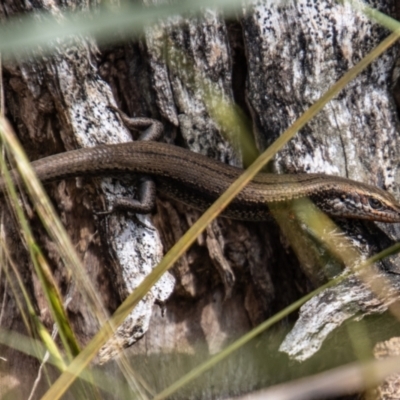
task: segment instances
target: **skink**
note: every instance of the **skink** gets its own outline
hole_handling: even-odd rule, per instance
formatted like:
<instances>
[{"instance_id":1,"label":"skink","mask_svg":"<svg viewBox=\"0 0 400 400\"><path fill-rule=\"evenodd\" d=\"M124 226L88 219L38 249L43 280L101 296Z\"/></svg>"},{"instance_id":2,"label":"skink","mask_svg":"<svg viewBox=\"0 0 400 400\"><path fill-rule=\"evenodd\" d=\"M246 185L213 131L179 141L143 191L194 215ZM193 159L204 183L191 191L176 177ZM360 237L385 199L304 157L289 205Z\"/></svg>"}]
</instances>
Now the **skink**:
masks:
<instances>
[{"instance_id":1,"label":"skink","mask_svg":"<svg viewBox=\"0 0 400 400\"><path fill-rule=\"evenodd\" d=\"M141 194L145 204L134 200L122 199L115 206L125 206L136 212L150 212L155 193L150 178L155 181L157 190L168 197L203 211L215 201L242 172L242 170L179 147L150 140L158 137L163 128L160 122L149 119L130 119L131 127L147 129L141 140L120 144L113 144L75 150L54 155L32 162L32 166L42 183L78 176L101 176L131 173L146 176L145 189ZM321 174L278 174L259 173L232 202L222 215L231 218L245 220L266 220L270 215L268 203L287 201L308 196L322 211L333 216L372 220L386 222L400 222L400 205L390 193L373 186L340 177ZM0 179L0 193L5 191L5 182ZM18 179L14 174L14 181Z\"/></svg>"}]
</instances>

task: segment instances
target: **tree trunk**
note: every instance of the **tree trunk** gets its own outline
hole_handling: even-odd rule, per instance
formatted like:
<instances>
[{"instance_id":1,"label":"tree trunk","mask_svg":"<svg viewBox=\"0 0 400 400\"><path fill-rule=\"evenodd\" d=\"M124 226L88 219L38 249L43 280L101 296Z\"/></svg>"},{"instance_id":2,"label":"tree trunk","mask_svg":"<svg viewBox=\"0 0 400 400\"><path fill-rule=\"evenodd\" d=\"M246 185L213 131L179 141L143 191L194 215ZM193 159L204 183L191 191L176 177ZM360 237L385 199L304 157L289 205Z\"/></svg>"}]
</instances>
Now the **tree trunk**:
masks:
<instances>
[{"instance_id":1,"label":"tree trunk","mask_svg":"<svg viewBox=\"0 0 400 400\"><path fill-rule=\"evenodd\" d=\"M165 136L163 140L234 165L243 165L237 141L226 140L224 129L213 117L206 99L208 87L217 90L223 100L237 103L252 122L258 150L264 150L338 79L389 34L357 11L334 1L310 2L301 0L274 4L260 2L239 13L237 19L225 20L217 11L205 10L200 16L191 18L175 17L146 30L143 38L100 49L91 39L78 39L56 47L52 56L4 62L3 76L6 113L31 160L75 148L131 140L131 135L108 105L116 104L130 116L147 116L163 121ZM102 349L98 360L106 371L123 380L114 358L124 350L134 369L155 394L211 355L311 290L344 267L307 236L288 225L278 226L277 222L250 223L218 218L143 300L109 343ZM339 327L350 318L384 312L395 299L399 285L397 257L378 262L375 273L388 279L392 285L386 296L377 296L357 276L316 297L303 307L294 329L286 336L298 316L292 316L177 394L176 398L216 398L241 393L336 365L355 358L345 329ZM157 199L157 210L150 216L135 217L122 211L105 218L95 218L93 211L107 209L118 195L135 194L132 183L108 178L80 179L50 184L48 191L81 259L110 314L199 216L198 212L163 198ZM274 159L272 167L278 172L325 172L376 185L399 195L399 145L397 111L391 96L392 74L397 49L393 47L343 90ZM83 347L95 334L99 326L68 275L38 219L32 219L36 237L48 258L63 296L70 298L66 311ZM338 224L367 258L400 238L398 226L338 220ZM54 325L30 261L10 223L6 241L44 324L51 331ZM40 363L11 349L4 349L7 384L22 398L28 398ZM9 284L1 277L2 327L26 333ZM25 1L1 1L2 19L28 11ZM394 2L372 2L384 12L394 17ZM58 12L58 5L38 0L34 8ZM372 334L375 340L381 330L394 327L389 315ZM298 361L313 358L292 371L287 356L279 348ZM45 392L48 383L42 381L36 395ZM75 1L77 7L86 8L85 2ZM115 398L123 398L115 387Z\"/></svg>"}]
</instances>

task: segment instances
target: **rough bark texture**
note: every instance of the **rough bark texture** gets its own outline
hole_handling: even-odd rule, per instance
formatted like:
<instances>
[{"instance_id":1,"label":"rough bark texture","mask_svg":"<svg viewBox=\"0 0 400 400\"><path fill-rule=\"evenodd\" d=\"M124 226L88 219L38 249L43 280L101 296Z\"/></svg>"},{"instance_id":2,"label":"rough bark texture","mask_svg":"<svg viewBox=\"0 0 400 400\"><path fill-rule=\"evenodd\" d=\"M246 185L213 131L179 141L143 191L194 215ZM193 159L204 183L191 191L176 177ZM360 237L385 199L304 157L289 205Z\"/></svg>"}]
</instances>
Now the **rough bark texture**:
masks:
<instances>
[{"instance_id":1,"label":"rough bark texture","mask_svg":"<svg viewBox=\"0 0 400 400\"><path fill-rule=\"evenodd\" d=\"M249 102L253 112L258 142L262 147L268 144L351 67L383 39L388 34L384 29L370 23L366 17L355 11L347 4L343 6L328 2L298 2L284 6L272 5L267 9L261 5L251 8L244 20L245 37L250 44L248 49L249 71ZM274 165L278 171L293 171L323 172L345 176L356 180L368 182L398 193L398 135L396 129L398 121L390 91L392 85L391 74L396 53L391 49L344 89L337 98L332 101L277 155ZM301 361L315 353L329 333L347 319L359 313L381 312L397 298L393 295L377 301L375 296L365 288L360 291L362 285L359 280L347 281L337 288L329 290L304 307L295 329L280 348ZM337 222L366 257L387 246L399 236L396 227L382 227L379 240L373 239L371 234L378 238L379 229L366 224L353 222L349 224ZM377 272L384 275L396 265L395 260L387 260L377 267ZM389 278L395 294L399 286L398 278L392 274ZM386 2L381 11L394 14L393 5ZM303 242L294 249L302 260ZM273 85L269 82L276 79L277 84ZM346 29L340 28L346 23ZM367 234L371 240L365 240Z\"/></svg>"},{"instance_id":2,"label":"rough bark texture","mask_svg":"<svg viewBox=\"0 0 400 400\"><path fill-rule=\"evenodd\" d=\"M131 136L107 105L116 103L131 116L150 116L164 122L166 140L234 165L242 164L236 143L225 140L223 129L213 118L205 99L210 87L219 92L222 99L238 103L252 119L259 150L264 149L347 70L379 43L388 33L348 6L333 1L257 2L238 15L238 20L226 21L215 11L207 10L197 18L176 17L147 30L141 40L99 50L94 42L80 39L58 47L51 57L4 63L3 76L7 115L31 159L78 147L131 140ZM292 226L283 225L281 231L273 221L257 224L218 219L204 232L168 275L149 293L99 355L106 371L124 379L112 358L124 347L136 343L125 352L139 374L156 393L208 356L297 299L325 279L316 253L323 251L310 238L296 242L301 233L291 233ZM390 97L391 75L397 49L391 49L354 81L288 144L273 162L277 171L325 172L375 184L399 195L399 151L397 111ZM147 225L153 224L158 229L148 229L126 213L113 214L106 219L95 219L91 210L107 208L118 194L133 194L131 185L107 179L65 181L49 187L49 192L87 270L110 313L126 297L195 220L198 212L160 198L153 216L138 217ZM276 351L289 329L284 325L262 338L177 395L177 398L208 398L239 393L307 373L312 364L317 371L350 358L346 344L342 351L328 350L347 340L331 334L324 356L291 371L286 356ZM351 317L383 312L395 300L399 285L397 258L380 262L374 270L391 283L384 297L374 295L357 276L316 298L303 307L300 318L281 348L297 359L307 359L319 349L330 333ZM64 296L72 298L67 311L83 346L99 327L77 291L71 291L67 274L48 237L34 219L35 233L50 261ZM387 246L399 237L398 227L342 221L336 221L366 257ZM44 323L51 331L53 323L28 257L10 224L7 243ZM37 373L38 363L7 348L0 354L9 360L2 370L11 387L17 387L19 397L26 399ZM26 333L10 287L3 279L0 294L2 299L1 326ZM2 20L21 12L28 12L26 1L3 1L0 10ZM335 259L323 258L328 275L342 266ZM58 12L59 4L37 1L35 7ZM383 12L394 15L394 3L385 1L381 7ZM87 3L76 1L74 5L87 10ZM46 389L44 381L36 393ZM115 398L121 397L116 386ZM26 366L21 374L21 362Z\"/></svg>"},{"instance_id":3,"label":"rough bark texture","mask_svg":"<svg viewBox=\"0 0 400 400\"><path fill-rule=\"evenodd\" d=\"M400 374L393 374L383 383L369 394L366 398L369 400L395 399L399 397L400 389L399 385L400 381ZM400 339L397 337L391 339L384 342L378 343L374 348L374 354L375 358L380 359L396 356L400 355Z\"/></svg>"}]
</instances>

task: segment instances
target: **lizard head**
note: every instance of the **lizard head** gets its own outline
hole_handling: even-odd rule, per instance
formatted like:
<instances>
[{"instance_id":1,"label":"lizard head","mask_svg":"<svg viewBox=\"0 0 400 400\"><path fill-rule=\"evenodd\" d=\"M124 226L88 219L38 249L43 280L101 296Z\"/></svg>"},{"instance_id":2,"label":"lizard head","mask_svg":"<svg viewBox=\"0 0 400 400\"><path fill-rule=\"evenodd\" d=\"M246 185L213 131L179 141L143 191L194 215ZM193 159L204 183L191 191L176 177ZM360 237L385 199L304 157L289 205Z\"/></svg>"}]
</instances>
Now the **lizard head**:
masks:
<instances>
[{"instance_id":1,"label":"lizard head","mask_svg":"<svg viewBox=\"0 0 400 400\"><path fill-rule=\"evenodd\" d=\"M357 185L349 185L346 190L341 190L332 186L328 197L326 194L318 193L311 198L321 210L332 216L379 221L381 222L394 223L400 222L400 203L389 193L376 187L370 185L357 183Z\"/></svg>"}]
</instances>

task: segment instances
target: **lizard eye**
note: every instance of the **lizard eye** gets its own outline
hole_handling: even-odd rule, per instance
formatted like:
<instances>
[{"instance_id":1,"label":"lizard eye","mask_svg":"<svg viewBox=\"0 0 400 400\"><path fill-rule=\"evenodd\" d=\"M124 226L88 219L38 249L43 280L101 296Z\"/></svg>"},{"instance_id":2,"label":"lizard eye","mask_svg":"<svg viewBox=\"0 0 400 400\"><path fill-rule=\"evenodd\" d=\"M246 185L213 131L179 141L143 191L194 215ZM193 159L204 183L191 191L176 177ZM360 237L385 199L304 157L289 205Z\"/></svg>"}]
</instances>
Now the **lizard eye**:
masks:
<instances>
[{"instance_id":1,"label":"lizard eye","mask_svg":"<svg viewBox=\"0 0 400 400\"><path fill-rule=\"evenodd\" d=\"M373 210L374 209L377 210L382 208L382 203L378 200L374 198L369 198L369 204Z\"/></svg>"}]
</instances>

